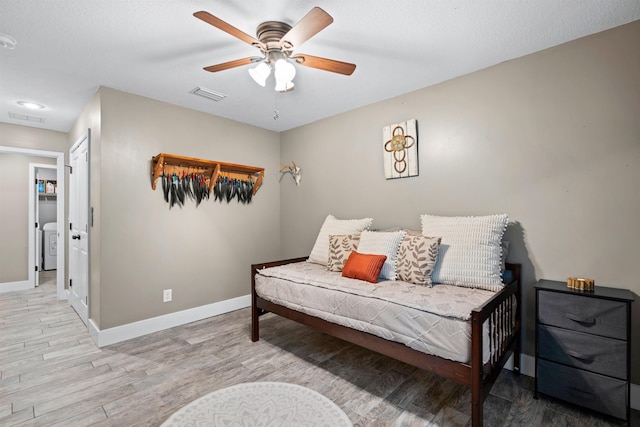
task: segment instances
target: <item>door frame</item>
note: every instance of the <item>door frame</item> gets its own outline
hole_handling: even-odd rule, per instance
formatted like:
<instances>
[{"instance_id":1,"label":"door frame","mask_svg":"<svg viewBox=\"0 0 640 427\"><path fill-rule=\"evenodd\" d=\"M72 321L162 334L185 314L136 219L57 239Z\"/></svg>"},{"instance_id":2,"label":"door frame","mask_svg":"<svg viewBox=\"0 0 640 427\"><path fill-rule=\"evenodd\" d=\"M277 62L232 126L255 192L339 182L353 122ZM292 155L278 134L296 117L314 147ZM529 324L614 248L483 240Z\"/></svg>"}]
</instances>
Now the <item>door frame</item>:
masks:
<instances>
[{"instance_id":1,"label":"door frame","mask_svg":"<svg viewBox=\"0 0 640 427\"><path fill-rule=\"evenodd\" d=\"M65 187L64 152L60 152L4 146L0 146L0 153L13 154L20 154L38 157L52 158L56 159L58 193L57 214L58 239L57 246L58 250L57 263L57 287L56 292L58 301L67 299L65 288L66 242L64 230L65 230ZM36 264L35 255L35 242L36 234L34 225L35 221L35 201L34 197L29 197L29 222L28 245L28 277L27 281L17 282L13 282L2 287L3 292L8 291L23 290L30 289L35 287L35 268ZM27 183L31 192L34 188L33 181Z\"/></svg>"},{"instance_id":2,"label":"door frame","mask_svg":"<svg viewBox=\"0 0 640 427\"><path fill-rule=\"evenodd\" d=\"M43 226L41 225L38 217L39 211L38 206L40 193L36 189L37 186L36 181L37 179L36 170L41 169L55 169L57 174L57 167L51 164L29 163L29 181L31 184L29 198L30 198L29 215L30 224L38 223L38 228L35 227L33 245L34 255L34 266L29 265L30 271L34 271L33 287L39 286L39 274L34 273L37 271L38 273L42 270L40 268L36 269L35 266L40 265L38 257L43 255L44 245L42 245L42 235L38 239L38 230ZM56 211L58 204L58 200L56 195ZM61 231L57 231L57 237L60 236ZM31 202L31 201L33 201L33 207ZM38 251L39 246L41 250Z\"/></svg>"}]
</instances>

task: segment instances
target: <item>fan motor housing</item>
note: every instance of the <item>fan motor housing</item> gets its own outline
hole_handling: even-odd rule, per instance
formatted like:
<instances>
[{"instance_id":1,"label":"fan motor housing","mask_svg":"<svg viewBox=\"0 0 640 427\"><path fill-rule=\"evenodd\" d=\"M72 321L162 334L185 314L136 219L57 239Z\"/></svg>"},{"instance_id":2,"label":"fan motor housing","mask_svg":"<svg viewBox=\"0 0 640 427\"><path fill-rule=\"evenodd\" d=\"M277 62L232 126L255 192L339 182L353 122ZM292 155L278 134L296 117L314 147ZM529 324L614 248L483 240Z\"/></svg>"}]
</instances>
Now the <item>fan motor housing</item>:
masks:
<instances>
[{"instance_id":1,"label":"fan motor housing","mask_svg":"<svg viewBox=\"0 0 640 427\"><path fill-rule=\"evenodd\" d=\"M258 40L268 47L266 49L273 49L280 48L280 41L282 38L292 27L285 23L277 21L267 21L260 24L257 28L256 33Z\"/></svg>"}]
</instances>

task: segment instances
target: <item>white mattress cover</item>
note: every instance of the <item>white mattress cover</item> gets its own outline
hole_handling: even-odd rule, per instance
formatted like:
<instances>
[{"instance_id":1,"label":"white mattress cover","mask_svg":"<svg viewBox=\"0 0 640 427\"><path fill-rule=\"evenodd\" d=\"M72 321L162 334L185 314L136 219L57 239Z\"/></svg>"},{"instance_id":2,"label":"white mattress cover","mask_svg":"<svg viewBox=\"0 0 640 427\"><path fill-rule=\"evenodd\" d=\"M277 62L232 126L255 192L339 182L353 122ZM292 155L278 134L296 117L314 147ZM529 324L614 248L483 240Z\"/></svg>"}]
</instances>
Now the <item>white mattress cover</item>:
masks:
<instances>
[{"instance_id":1,"label":"white mattress cover","mask_svg":"<svg viewBox=\"0 0 640 427\"><path fill-rule=\"evenodd\" d=\"M404 344L416 350L460 362L469 363L471 355L471 325L469 320L472 309L482 304L496 293L490 291L446 285L423 286L399 281L382 281L375 284L364 281L342 277L341 273L327 271L324 266L308 262L300 262L258 270L256 277L256 293L266 300L328 321ZM490 357L486 343L483 347L483 359L485 363ZM488 331L485 324L484 333L484 343L488 342Z\"/></svg>"}]
</instances>

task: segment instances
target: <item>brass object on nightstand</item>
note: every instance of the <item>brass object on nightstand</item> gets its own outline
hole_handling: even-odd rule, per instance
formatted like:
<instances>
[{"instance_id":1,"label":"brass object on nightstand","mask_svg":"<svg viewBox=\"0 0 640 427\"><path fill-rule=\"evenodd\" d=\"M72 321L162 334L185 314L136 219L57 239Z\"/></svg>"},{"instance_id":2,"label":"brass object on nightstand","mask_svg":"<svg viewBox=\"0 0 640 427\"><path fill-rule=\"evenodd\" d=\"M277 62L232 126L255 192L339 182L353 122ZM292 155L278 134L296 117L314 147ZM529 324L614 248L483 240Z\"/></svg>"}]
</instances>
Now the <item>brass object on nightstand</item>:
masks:
<instances>
[{"instance_id":1,"label":"brass object on nightstand","mask_svg":"<svg viewBox=\"0 0 640 427\"><path fill-rule=\"evenodd\" d=\"M583 291L593 291L595 288L595 281L590 278L581 278L569 277L567 280L567 287L578 290Z\"/></svg>"}]
</instances>

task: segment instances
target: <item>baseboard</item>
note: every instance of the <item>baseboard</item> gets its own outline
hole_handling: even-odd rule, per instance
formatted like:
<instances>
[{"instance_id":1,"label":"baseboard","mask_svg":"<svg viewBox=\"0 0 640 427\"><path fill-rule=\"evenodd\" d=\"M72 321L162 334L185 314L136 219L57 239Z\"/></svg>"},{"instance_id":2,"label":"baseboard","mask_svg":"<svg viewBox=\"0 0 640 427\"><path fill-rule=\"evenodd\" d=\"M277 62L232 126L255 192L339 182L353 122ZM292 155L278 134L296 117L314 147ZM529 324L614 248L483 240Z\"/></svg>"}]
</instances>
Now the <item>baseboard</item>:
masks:
<instances>
[{"instance_id":1,"label":"baseboard","mask_svg":"<svg viewBox=\"0 0 640 427\"><path fill-rule=\"evenodd\" d=\"M12 282L0 283L0 293L2 293L32 289L34 285L28 280L24 281L20 281Z\"/></svg>"},{"instance_id":2,"label":"baseboard","mask_svg":"<svg viewBox=\"0 0 640 427\"><path fill-rule=\"evenodd\" d=\"M535 377L535 357L525 354L521 354L520 367L520 373L531 377Z\"/></svg>"},{"instance_id":3,"label":"baseboard","mask_svg":"<svg viewBox=\"0 0 640 427\"><path fill-rule=\"evenodd\" d=\"M520 373L531 377L535 377L535 357L525 354L521 354L521 366ZM630 405L632 409L636 410L640 410L640 386L632 383L630 386ZM513 370L513 356L508 359L508 360L505 364L504 368L509 370Z\"/></svg>"},{"instance_id":4,"label":"baseboard","mask_svg":"<svg viewBox=\"0 0 640 427\"><path fill-rule=\"evenodd\" d=\"M97 346L102 347L145 335L179 326L214 316L251 306L251 299L250 295L245 295L240 297L193 308L132 323L102 330L99 329L92 319L89 319L88 327L90 335Z\"/></svg>"}]
</instances>

